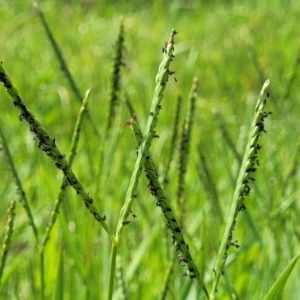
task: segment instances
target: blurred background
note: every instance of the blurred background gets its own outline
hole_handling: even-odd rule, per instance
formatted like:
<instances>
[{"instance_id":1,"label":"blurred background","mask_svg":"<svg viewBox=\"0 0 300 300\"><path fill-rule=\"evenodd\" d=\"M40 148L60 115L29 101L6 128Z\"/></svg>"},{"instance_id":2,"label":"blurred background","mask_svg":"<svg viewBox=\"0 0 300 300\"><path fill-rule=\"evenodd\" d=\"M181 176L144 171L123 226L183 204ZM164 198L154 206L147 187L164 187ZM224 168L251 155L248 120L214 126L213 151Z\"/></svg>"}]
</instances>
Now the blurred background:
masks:
<instances>
[{"instance_id":1,"label":"blurred background","mask_svg":"<svg viewBox=\"0 0 300 300\"><path fill-rule=\"evenodd\" d=\"M265 80L270 79L270 99L265 109L272 112L265 124L266 134L261 137L262 148L259 154L260 165L246 205L247 210L240 214L234 236L242 247L237 250L231 250L227 268L218 288L220 299L261 299L291 259L299 250L299 176L298 171L300 114L299 71L300 56L299 39L300 1L263 0L257 1L107 1L103 0L61 1L38 1L41 9L81 94L91 87L89 113L98 131L98 137L87 119L84 124L73 169L84 186L91 194L99 211L106 214L109 226L114 231L123 204L136 157L132 133L124 123L131 117L124 100L130 101L138 118L140 126L144 129L148 116L157 72L162 56L162 49L173 27L177 30L174 61L171 67L175 72L176 82L171 76L167 86L156 131L160 136L151 147L153 160L161 175L168 160L176 100L179 95L182 99L181 120L185 115L189 102L188 98L194 76L199 77L199 95L196 104L185 190L185 233L192 254L209 288L211 283L212 272L231 203L238 171L257 97ZM0 1L0 60L28 107L53 137L62 152L68 154L80 104L64 75L39 17L30 1ZM110 241L75 194L70 188L46 249L45 299L105 299L108 285ZM163 218L148 190L146 180L142 177L133 209L137 217L123 233L119 252L129 299L160 299L173 247L167 237ZM39 149L26 123L18 121L18 113L5 89L0 88L0 123L29 203L41 239L45 231L53 205L63 176ZM1 283L0 299L40 299L40 275L38 249L24 209L18 201L16 210L15 227ZM117 116L109 139L105 133L108 116L115 46L121 22L124 26L124 65L121 70L121 89ZM7 209L11 200L19 200L9 167L2 150L0 156L0 241L4 240ZM167 299L204 299L196 284L181 275L185 270L179 266L174 272ZM175 207L178 171L178 149L171 164L166 192ZM299 265L292 274L280 299L296 299L300 293ZM217 195L212 196L200 156L202 152ZM214 209L217 202L222 212L219 217ZM116 282L115 299L121 299ZM235 151L229 145L229 139L233 143Z\"/></svg>"}]
</instances>

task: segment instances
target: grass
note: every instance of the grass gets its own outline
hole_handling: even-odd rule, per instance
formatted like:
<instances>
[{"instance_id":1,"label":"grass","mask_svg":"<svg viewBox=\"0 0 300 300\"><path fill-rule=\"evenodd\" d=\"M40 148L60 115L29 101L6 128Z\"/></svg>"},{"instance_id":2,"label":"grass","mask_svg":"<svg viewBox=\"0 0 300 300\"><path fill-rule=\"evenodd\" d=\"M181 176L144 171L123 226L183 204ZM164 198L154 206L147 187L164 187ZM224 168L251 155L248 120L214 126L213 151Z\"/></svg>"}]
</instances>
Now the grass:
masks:
<instances>
[{"instance_id":1,"label":"grass","mask_svg":"<svg viewBox=\"0 0 300 300\"><path fill-rule=\"evenodd\" d=\"M269 292L272 285L287 266L283 278L294 268L278 299L296 299L299 292L299 266L295 264L299 250L298 200L299 122L299 31L297 27L300 6L297 2L265 1L218 1L184 4L179 1L148 4L121 1L117 9L108 3L102 5L90 2L69 1L59 4L60 10L55 9L55 2L41 2L40 6L81 96L90 87L88 118L82 125L81 133L72 168L100 214L105 214L108 232L115 232L118 222L131 221L123 229L118 244L117 274L112 291L114 299L162 299L161 292L167 290L166 299L205 299L205 294L195 281L183 275L187 269L175 264L172 273L168 272L175 248L166 227L164 217L148 189L148 180L142 173L137 190L126 220L119 217L136 159L134 139L126 123L133 115L128 109L128 102L138 117L139 127L144 134L156 81L155 77L162 58L162 49L172 28L176 28L175 57L170 68L178 81L169 78L155 132L160 137L152 141L150 150L160 184L167 177L163 190L177 219L181 213L176 201L178 189L179 136L182 130L181 121L188 111L190 88L195 75L200 79L196 101L184 185L184 208L182 233L194 263L209 293L213 290L214 268L217 262L218 292L212 296L221 299L262 299L267 294L276 295L276 288ZM14 214L14 224L1 281L0 299L13 299L50 299L106 299L109 289L111 239L88 212L74 191L68 187L44 252L44 270L40 266L39 245L45 235L64 176L37 146L24 121L20 124L17 112L4 88L0 88L1 130L5 140L1 149L0 220L1 224L0 239L4 245L9 217L7 212L12 200L20 200L15 183L24 191L37 231L36 235L29 224L28 211L17 201ZM55 141L62 154L69 154L80 104L63 73L40 20L29 1L0 1L1 39L4 46L0 59L27 106ZM233 242L238 241L239 248L230 247L223 267L216 261L228 219L233 196L259 91L267 77L271 80L266 111L273 111L264 124L265 133L261 138L257 171L245 204L247 209L239 214L233 235ZM124 27L124 45L118 106L114 108L117 118L110 119L111 80L117 42L121 21ZM9 170L6 147L9 151L17 176ZM175 122L177 97L181 97L179 119ZM178 135L173 133L177 121ZM107 136L107 123L111 127Z\"/></svg>"}]
</instances>

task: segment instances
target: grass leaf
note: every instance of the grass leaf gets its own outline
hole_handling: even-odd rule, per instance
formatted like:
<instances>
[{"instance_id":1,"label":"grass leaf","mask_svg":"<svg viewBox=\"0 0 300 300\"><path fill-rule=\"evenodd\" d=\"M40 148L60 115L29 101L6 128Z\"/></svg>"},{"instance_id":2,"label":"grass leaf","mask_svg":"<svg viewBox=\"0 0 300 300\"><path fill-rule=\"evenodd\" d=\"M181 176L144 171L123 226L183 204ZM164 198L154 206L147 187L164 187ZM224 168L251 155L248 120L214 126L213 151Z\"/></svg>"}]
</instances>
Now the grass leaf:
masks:
<instances>
[{"instance_id":1,"label":"grass leaf","mask_svg":"<svg viewBox=\"0 0 300 300\"><path fill-rule=\"evenodd\" d=\"M289 263L274 283L266 295L263 299L264 300L276 300L284 288L285 285L294 267L295 266L300 255L300 253L298 253Z\"/></svg>"}]
</instances>

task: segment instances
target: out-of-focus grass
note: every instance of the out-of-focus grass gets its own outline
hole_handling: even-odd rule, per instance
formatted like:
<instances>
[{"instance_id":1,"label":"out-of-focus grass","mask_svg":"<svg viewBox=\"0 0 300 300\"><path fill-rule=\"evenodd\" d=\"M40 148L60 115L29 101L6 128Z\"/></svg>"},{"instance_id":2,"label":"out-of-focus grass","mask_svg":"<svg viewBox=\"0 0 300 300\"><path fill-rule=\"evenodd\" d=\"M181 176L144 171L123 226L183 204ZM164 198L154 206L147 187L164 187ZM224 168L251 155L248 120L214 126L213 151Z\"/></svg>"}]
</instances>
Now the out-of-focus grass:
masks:
<instances>
[{"instance_id":1,"label":"out-of-focus grass","mask_svg":"<svg viewBox=\"0 0 300 300\"><path fill-rule=\"evenodd\" d=\"M253 188L246 205L248 210L238 218L235 235L242 247L234 253L225 278L221 278L219 289L220 298L229 300L228 289L232 285L241 299L258 299L262 297L289 261L299 251L298 196L299 176L295 175L283 186L284 179L290 170L299 132L299 70L288 99L282 99L298 50L300 4L296 1L217 1L200 3L177 1L149 4L137 1L122 1L115 4L104 1L41 1L40 5L82 94L91 86L89 113L97 124L100 132L104 133L107 116L114 43L122 20L125 28L125 67L123 71L122 85L137 113L142 129L145 125L155 82L155 75L162 55L161 49L172 27L178 31L173 68L176 72L177 83L170 78L157 130L161 137L152 146L152 155L160 168L168 160L164 155L169 149L173 114L178 93L182 96L185 111L192 79L195 75L199 77L201 99L197 102L186 187L188 243L197 260L200 272L210 277L225 224L218 224L198 176L199 160L197 145L200 139L206 154L207 164L216 183L222 209L225 216L229 209L238 167L233 153L226 146L212 112L214 108L221 112L230 135L242 153L244 144L244 126L249 124L255 102L262 83L248 52L249 46L254 49L262 73L271 80L271 100L268 104L274 115L266 122L267 133L260 155L261 165L257 173L257 189ZM0 1L1 45L0 59L29 107L53 136L62 151L68 154L79 105L62 74L38 17L34 15L31 1ZM45 273L47 299L53 298L55 288L61 286L57 281L62 257L57 249L64 248L64 299L100 299L106 296L110 245L105 234L86 211L71 189L46 250L47 267ZM97 207L107 215L109 226L115 228L128 185L135 159L135 153L131 133L125 125L115 131L119 136L116 147L110 148L110 141L98 140L89 125L86 121L73 169L94 198ZM142 179L134 212L139 217L126 228L120 251L130 299L157 299L168 264L164 247L156 247L160 243L163 220L146 188L146 180ZM40 234L44 233L48 218L59 189L61 176L51 162L37 149L32 135L24 124L19 122L16 111L2 87L0 93L1 125L32 209ZM37 248L23 208L17 205L15 227L3 277L0 298L39 299L39 274ZM1 152L0 221L2 229L7 219L5 213L11 200L16 198L15 188ZM285 291L283 299L296 299L300 289L296 270ZM174 163L171 168L168 190L170 198L175 196L177 171ZM179 271L175 279L175 294L180 294L182 285L190 283ZM120 105L120 119L126 121L130 117L125 105ZM0 239L4 239L4 231L0 230Z\"/></svg>"}]
</instances>

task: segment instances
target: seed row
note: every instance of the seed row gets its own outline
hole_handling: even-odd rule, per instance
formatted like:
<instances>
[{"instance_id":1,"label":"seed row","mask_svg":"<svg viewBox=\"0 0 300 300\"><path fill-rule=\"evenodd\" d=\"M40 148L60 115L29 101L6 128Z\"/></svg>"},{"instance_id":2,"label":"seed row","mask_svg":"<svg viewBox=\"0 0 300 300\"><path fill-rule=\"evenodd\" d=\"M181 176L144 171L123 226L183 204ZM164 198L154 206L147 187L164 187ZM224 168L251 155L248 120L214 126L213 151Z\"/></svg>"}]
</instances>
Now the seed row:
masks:
<instances>
[{"instance_id":1,"label":"seed row","mask_svg":"<svg viewBox=\"0 0 300 300\"><path fill-rule=\"evenodd\" d=\"M51 138L45 129L36 119L32 113L28 109L21 98L17 90L13 85L9 77L6 73L3 67L1 61L0 68L0 80L13 100L13 104L19 109L19 117L20 121L25 120L29 124L30 130L34 135L34 139L38 140L38 148L43 151L55 162L55 166L61 170L64 174L66 178L66 183L70 185L74 188L76 192L83 200L85 205L90 212L98 222L100 222L101 226L108 232L107 224L105 222L105 217L100 215L97 210L93 202L93 200L89 195L84 189L73 172L68 163L65 157L56 146L55 138Z\"/></svg>"},{"instance_id":2,"label":"seed row","mask_svg":"<svg viewBox=\"0 0 300 300\"><path fill-rule=\"evenodd\" d=\"M171 231L172 242L175 246L178 253L178 261L180 265L187 266L187 272L182 275L188 276L192 279L196 279L207 296L208 294L206 287L198 270L190 254L188 245L185 241L179 225L176 219L172 209L167 198L166 197L158 179L158 174L149 154L147 154L145 162L144 167L145 174L148 180L148 187L151 194L155 197L156 201L156 206L160 207L165 219L167 228ZM136 121L138 120L135 115L127 123L134 132L135 140L138 142L142 141L142 136ZM137 143L137 147L141 146Z\"/></svg>"}]
</instances>

